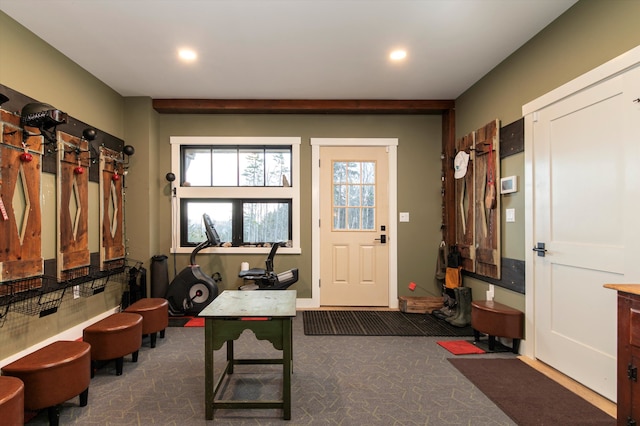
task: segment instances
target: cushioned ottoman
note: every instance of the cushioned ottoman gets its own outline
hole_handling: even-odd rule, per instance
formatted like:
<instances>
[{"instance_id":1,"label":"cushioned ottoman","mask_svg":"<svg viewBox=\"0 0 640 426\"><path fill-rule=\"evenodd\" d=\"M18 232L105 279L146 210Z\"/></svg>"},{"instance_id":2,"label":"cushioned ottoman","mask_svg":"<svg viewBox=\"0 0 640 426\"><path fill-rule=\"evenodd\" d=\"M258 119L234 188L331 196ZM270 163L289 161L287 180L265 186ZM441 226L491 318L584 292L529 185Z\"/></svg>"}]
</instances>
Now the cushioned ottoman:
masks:
<instances>
[{"instance_id":1,"label":"cushioned ottoman","mask_svg":"<svg viewBox=\"0 0 640 426\"><path fill-rule=\"evenodd\" d=\"M162 339L164 336L165 330L168 326L168 303L166 299L162 298L144 298L137 301L124 310L128 313L136 313L142 315L143 319L142 332L143 335L150 335L150 347L155 349L157 333L159 332Z\"/></svg>"},{"instance_id":2,"label":"cushioned ottoman","mask_svg":"<svg viewBox=\"0 0 640 426\"><path fill-rule=\"evenodd\" d=\"M143 320L141 315L132 313L124 313L122 312L113 314L89 326L83 330L83 340L91 345L92 377L96 367L96 361L106 361L115 360L116 364L116 375L122 375L123 369L123 361L125 355L132 354L132 361L137 363L138 353L142 343L142 328Z\"/></svg>"},{"instance_id":3,"label":"cushioned ottoman","mask_svg":"<svg viewBox=\"0 0 640 426\"><path fill-rule=\"evenodd\" d=\"M523 337L524 319L524 313L518 310L494 301L473 301L471 305L472 309L471 316L471 325L474 331L474 340L478 341L481 333L486 333L489 337L489 349L494 351L495 345L495 337L504 337L513 339L512 353L518 354L520 341Z\"/></svg>"},{"instance_id":4,"label":"cushioned ottoman","mask_svg":"<svg viewBox=\"0 0 640 426\"><path fill-rule=\"evenodd\" d=\"M86 406L88 401L88 393L90 381L91 355L91 348L88 343L77 341L57 341L33 352L3 367L1 371L3 375L17 377L24 383L24 409L32 411L38 411L47 407L50 425L58 425L59 419L59 405L76 396L80 396L80 406Z\"/></svg>"},{"instance_id":5,"label":"cushioned ottoman","mask_svg":"<svg viewBox=\"0 0 640 426\"><path fill-rule=\"evenodd\" d=\"M0 376L0 423L7 426L22 425L24 424L24 385L22 381L16 377L6 376Z\"/></svg>"}]
</instances>

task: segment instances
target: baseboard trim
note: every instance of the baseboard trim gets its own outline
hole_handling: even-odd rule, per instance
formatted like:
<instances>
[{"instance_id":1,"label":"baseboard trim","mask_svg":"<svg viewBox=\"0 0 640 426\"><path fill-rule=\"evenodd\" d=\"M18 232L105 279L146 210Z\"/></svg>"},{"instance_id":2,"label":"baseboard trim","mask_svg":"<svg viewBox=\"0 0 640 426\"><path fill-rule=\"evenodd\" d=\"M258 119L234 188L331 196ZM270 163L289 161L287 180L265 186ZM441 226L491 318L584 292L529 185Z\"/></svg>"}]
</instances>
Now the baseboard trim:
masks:
<instances>
[{"instance_id":1,"label":"baseboard trim","mask_svg":"<svg viewBox=\"0 0 640 426\"><path fill-rule=\"evenodd\" d=\"M75 340L82 338L84 329L88 326L112 314L120 311L120 307L118 306L66 330L56 335L42 341L24 350L14 354L4 359L0 360L0 368L37 350L59 340Z\"/></svg>"}]
</instances>

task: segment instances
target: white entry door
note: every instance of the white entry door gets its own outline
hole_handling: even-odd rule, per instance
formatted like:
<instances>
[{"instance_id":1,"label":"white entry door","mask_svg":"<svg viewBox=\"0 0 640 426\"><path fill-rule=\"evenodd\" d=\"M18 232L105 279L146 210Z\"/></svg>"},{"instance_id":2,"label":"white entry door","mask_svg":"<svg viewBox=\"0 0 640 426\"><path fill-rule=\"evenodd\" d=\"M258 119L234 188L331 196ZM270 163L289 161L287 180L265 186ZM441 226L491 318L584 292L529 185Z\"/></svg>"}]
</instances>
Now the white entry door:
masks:
<instances>
[{"instance_id":1,"label":"white entry door","mask_svg":"<svg viewBox=\"0 0 640 426\"><path fill-rule=\"evenodd\" d=\"M630 76L619 75L560 100L531 114L532 158L533 227L532 244L533 286L526 291L533 291L535 357L611 400L616 401L616 347L617 325L616 292L603 288L604 283L621 283L638 278L640 251L637 245L638 181L638 146L640 136L630 120L640 121L639 109L630 96ZM630 255L630 251L635 253L635 262ZM633 125L636 133L629 132Z\"/></svg>"},{"instance_id":2,"label":"white entry door","mask_svg":"<svg viewBox=\"0 0 640 426\"><path fill-rule=\"evenodd\" d=\"M389 306L389 255L387 238L390 227L388 209L388 156L386 147L348 147L321 147L320 152L320 215L321 305L364 306Z\"/></svg>"}]
</instances>

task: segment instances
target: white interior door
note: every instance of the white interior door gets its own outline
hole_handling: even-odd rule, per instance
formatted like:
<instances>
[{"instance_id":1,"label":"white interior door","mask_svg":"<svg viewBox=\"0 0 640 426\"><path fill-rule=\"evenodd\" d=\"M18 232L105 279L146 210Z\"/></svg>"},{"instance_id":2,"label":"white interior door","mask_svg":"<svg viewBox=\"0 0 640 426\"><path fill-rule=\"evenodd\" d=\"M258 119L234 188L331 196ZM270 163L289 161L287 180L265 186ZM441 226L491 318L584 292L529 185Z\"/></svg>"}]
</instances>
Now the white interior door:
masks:
<instances>
[{"instance_id":1,"label":"white interior door","mask_svg":"<svg viewBox=\"0 0 640 426\"><path fill-rule=\"evenodd\" d=\"M556 102L532 114L533 160L531 189L533 193L533 244L544 243L546 251L532 256L533 289L535 357L613 401L616 397L616 345L617 325L615 292L603 288L604 283L619 283L638 278L640 251L637 246L638 185L638 124L630 125L629 120L639 123L638 106L633 104L630 83L637 86L638 74L636 69L635 83L631 75L619 75ZM629 251L635 252L636 261L632 260ZM630 115L635 109L635 118Z\"/></svg>"},{"instance_id":2,"label":"white interior door","mask_svg":"<svg viewBox=\"0 0 640 426\"><path fill-rule=\"evenodd\" d=\"M386 147L348 147L322 147L320 151L320 255L321 305L364 306L389 306L389 253L387 240L389 227L388 184L388 156Z\"/></svg>"}]
</instances>

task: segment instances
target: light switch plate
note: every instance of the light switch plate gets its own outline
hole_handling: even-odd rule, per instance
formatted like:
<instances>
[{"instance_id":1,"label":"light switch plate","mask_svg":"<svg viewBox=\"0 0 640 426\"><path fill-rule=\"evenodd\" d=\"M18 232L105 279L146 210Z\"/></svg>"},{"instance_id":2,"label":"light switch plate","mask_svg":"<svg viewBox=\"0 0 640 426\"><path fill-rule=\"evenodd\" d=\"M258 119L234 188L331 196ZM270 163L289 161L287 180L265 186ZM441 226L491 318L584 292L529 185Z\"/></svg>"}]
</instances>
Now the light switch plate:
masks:
<instances>
[{"instance_id":1,"label":"light switch plate","mask_svg":"<svg viewBox=\"0 0 640 426\"><path fill-rule=\"evenodd\" d=\"M409 222L410 220L409 212L400 212L399 215L399 221L402 222Z\"/></svg>"},{"instance_id":2,"label":"light switch plate","mask_svg":"<svg viewBox=\"0 0 640 426\"><path fill-rule=\"evenodd\" d=\"M515 210L514 208L510 208L505 210L506 222L515 222Z\"/></svg>"}]
</instances>

